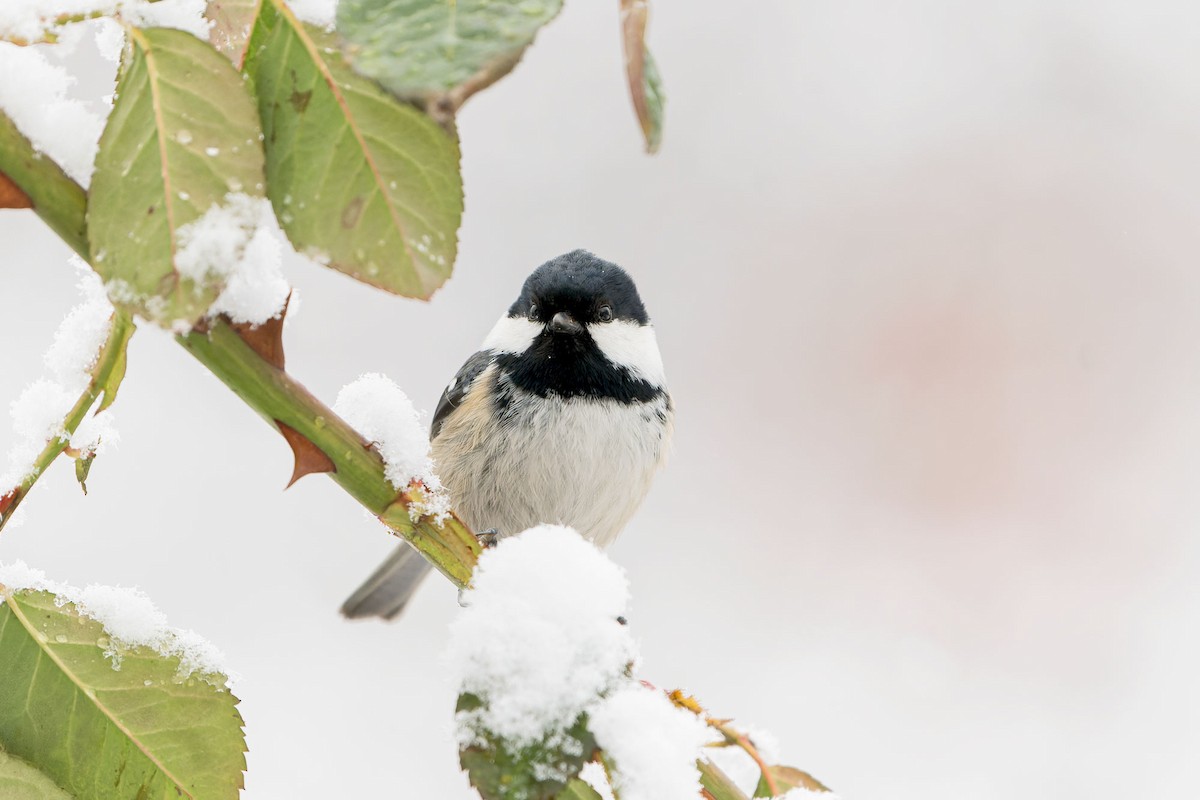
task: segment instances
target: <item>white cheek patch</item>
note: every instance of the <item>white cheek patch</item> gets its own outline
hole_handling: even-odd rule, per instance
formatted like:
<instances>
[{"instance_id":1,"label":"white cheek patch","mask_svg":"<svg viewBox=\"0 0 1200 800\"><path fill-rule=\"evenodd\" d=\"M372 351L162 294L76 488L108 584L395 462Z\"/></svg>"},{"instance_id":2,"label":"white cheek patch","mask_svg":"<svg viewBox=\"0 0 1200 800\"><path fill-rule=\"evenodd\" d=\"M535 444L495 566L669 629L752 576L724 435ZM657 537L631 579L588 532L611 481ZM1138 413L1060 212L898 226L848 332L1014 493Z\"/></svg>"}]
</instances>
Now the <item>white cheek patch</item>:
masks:
<instances>
[{"instance_id":1,"label":"white cheek patch","mask_svg":"<svg viewBox=\"0 0 1200 800\"><path fill-rule=\"evenodd\" d=\"M588 325L588 331L607 359L614 364L626 368L635 376L655 386L664 387L666 383L663 365L653 327L624 320L618 320L606 323L596 323Z\"/></svg>"},{"instance_id":2,"label":"white cheek patch","mask_svg":"<svg viewBox=\"0 0 1200 800\"><path fill-rule=\"evenodd\" d=\"M500 352L517 354L525 352L533 342L535 338L544 328L541 324L524 317L511 317L505 316L498 321L483 342L482 348Z\"/></svg>"}]
</instances>

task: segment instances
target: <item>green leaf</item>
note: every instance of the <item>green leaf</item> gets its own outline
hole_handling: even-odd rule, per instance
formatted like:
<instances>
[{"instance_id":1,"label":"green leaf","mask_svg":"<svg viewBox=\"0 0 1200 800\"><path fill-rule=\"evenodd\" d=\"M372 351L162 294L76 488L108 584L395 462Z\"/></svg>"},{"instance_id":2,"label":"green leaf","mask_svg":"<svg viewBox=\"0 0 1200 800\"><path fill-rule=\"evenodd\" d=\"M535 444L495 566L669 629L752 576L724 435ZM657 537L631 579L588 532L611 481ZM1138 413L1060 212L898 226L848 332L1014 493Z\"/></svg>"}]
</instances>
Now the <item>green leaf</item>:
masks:
<instances>
[{"instance_id":1,"label":"green leaf","mask_svg":"<svg viewBox=\"0 0 1200 800\"><path fill-rule=\"evenodd\" d=\"M115 402L119 388L126 374L128 343L137 326L127 313L119 310L113 316L109 337L93 371L93 378L96 383L95 390L102 393L101 401L95 413L99 413L107 409Z\"/></svg>"},{"instance_id":2,"label":"green leaf","mask_svg":"<svg viewBox=\"0 0 1200 800\"><path fill-rule=\"evenodd\" d=\"M556 800L602 800L602 796L587 783L577 778L571 780L565 789L557 795Z\"/></svg>"},{"instance_id":3,"label":"green leaf","mask_svg":"<svg viewBox=\"0 0 1200 800\"><path fill-rule=\"evenodd\" d=\"M753 796L755 798L768 798L785 794L793 788L802 788L816 792L827 792L832 791L807 773L801 770L791 767L779 765L772 765L767 768L776 784L778 795L772 795L765 776L761 777Z\"/></svg>"},{"instance_id":4,"label":"green leaf","mask_svg":"<svg viewBox=\"0 0 1200 800\"><path fill-rule=\"evenodd\" d=\"M370 0L340 0L336 20L338 32L352 45L347 49L356 71L375 79L392 92L403 98L429 100L442 95L450 95L453 108L457 108L469 95L502 77L514 67L539 30L560 12L563 0Z\"/></svg>"},{"instance_id":5,"label":"green leaf","mask_svg":"<svg viewBox=\"0 0 1200 800\"><path fill-rule=\"evenodd\" d=\"M176 264L178 232L233 192L263 196L263 158L257 116L244 80L230 63L208 44L182 31L167 29L129 29L130 50L117 88L116 101L100 141L87 216L91 263L105 280L115 303L167 327L198 321L223 288L222 280L209 274L196 281L179 273Z\"/></svg>"},{"instance_id":6,"label":"green leaf","mask_svg":"<svg viewBox=\"0 0 1200 800\"><path fill-rule=\"evenodd\" d=\"M648 0L621 0L621 18L627 77L634 108L645 139L647 152L656 153L661 143L665 97L656 64L645 43L646 30L648 21Z\"/></svg>"},{"instance_id":7,"label":"green leaf","mask_svg":"<svg viewBox=\"0 0 1200 800\"><path fill-rule=\"evenodd\" d=\"M0 750L0 796L6 800L70 800L72 798L43 773L27 763Z\"/></svg>"},{"instance_id":8,"label":"green leaf","mask_svg":"<svg viewBox=\"0 0 1200 800\"><path fill-rule=\"evenodd\" d=\"M204 14L206 18L212 21L209 36L210 43L221 53L229 58L236 68L240 69L244 60L251 30L262 0L208 0Z\"/></svg>"},{"instance_id":9,"label":"green leaf","mask_svg":"<svg viewBox=\"0 0 1200 800\"><path fill-rule=\"evenodd\" d=\"M95 459L95 453L94 452L84 455L82 455L75 459L75 468L76 478L82 489L84 495L87 495L86 481L92 465Z\"/></svg>"},{"instance_id":10,"label":"green leaf","mask_svg":"<svg viewBox=\"0 0 1200 800\"><path fill-rule=\"evenodd\" d=\"M143 647L122 648L119 670L105 653L112 645L100 623L78 614L70 602L60 607L50 592L8 591L0 587L0 741L0 747L38 768L71 794L95 800L164 800L184 797L199 800L235 800L243 783L245 745L236 698L223 687L196 676L181 677L179 660Z\"/></svg>"},{"instance_id":11,"label":"green leaf","mask_svg":"<svg viewBox=\"0 0 1200 800\"><path fill-rule=\"evenodd\" d=\"M266 141L268 191L282 226L297 249L361 281L407 297L428 297L448 278L454 262L463 201L457 141L425 114L392 98L371 81L351 71L340 52L336 36L300 22L281 0L263 0L244 69L254 82Z\"/></svg>"},{"instance_id":12,"label":"green leaf","mask_svg":"<svg viewBox=\"0 0 1200 800\"><path fill-rule=\"evenodd\" d=\"M473 744L460 750L460 763L483 800L552 800L565 790L597 749L594 738L588 730L586 715L581 715L568 730L537 743L514 749L501 738L488 731L472 727L476 740ZM459 715L484 708L483 700L473 694L465 693L460 695L456 711Z\"/></svg>"},{"instance_id":13,"label":"green leaf","mask_svg":"<svg viewBox=\"0 0 1200 800\"><path fill-rule=\"evenodd\" d=\"M701 784L712 796L716 800L749 800L745 794L739 789L727 775L714 764L706 759L702 758L696 763L701 775Z\"/></svg>"}]
</instances>

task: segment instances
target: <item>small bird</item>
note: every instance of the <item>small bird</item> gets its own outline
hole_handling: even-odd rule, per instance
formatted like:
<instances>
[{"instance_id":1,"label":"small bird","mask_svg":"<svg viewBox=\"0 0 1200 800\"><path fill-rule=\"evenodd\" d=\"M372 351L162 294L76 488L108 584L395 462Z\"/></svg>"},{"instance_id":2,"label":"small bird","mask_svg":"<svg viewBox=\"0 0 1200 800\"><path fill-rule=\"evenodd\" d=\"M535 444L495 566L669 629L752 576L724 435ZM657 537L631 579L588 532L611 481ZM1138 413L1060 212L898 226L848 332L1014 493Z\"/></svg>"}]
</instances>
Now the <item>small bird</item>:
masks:
<instances>
[{"instance_id":1,"label":"small bird","mask_svg":"<svg viewBox=\"0 0 1200 800\"><path fill-rule=\"evenodd\" d=\"M545 262L528 277L519 296L442 393L431 424L431 448L435 467L459 516L475 531L496 530L500 536L515 534L541 523L567 524L601 548L612 543L644 499L654 475L665 459L673 428L673 410L655 334L634 282L622 268L581 249ZM403 543L341 607L349 618L378 616L389 620L400 613L430 566L413 547Z\"/></svg>"}]
</instances>

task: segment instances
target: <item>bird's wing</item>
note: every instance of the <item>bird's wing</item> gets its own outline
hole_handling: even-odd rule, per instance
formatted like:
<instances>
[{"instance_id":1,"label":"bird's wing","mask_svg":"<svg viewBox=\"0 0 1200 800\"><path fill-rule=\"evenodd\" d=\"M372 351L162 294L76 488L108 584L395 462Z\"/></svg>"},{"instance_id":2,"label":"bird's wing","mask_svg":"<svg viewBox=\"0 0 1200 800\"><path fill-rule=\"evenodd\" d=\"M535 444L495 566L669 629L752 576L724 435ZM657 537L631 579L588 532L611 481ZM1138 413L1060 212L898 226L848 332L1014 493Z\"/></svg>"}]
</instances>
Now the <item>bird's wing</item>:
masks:
<instances>
[{"instance_id":1,"label":"bird's wing","mask_svg":"<svg viewBox=\"0 0 1200 800\"><path fill-rule=\"evenodd\" d=\"M476 379L495 359L496 353L491 350L483 350L472 355L459 370L449 385L443 392L437 405L432 421L430 439L436 438L444 422L451 412L460 405Z\"/></svg>"}]
</instances>

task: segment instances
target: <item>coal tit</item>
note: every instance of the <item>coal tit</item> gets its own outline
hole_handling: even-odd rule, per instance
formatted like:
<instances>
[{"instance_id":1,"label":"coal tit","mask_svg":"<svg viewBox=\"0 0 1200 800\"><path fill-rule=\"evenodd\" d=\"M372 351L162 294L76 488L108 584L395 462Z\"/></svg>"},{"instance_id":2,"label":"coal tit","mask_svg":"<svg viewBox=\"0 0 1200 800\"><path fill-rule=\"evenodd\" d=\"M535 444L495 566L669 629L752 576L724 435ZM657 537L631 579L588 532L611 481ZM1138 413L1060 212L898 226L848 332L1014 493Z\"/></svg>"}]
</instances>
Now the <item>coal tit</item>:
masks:
<instances>
[{"instance_id":1,"label":"coal tit","mask_svg":"<svg viewBox=\"0 0 1200 800\"><path fill-rule=\"evenodd\" d=\"M581 249L543 263L526 279L520 295L443 392L432 421L431 444L435 466L458 514L474 530L514 534L541 523L567 524L602 548L613 542L647 494L652 477L665 458L673 428L673 408L654 331L634 283L622 268ZM378 616L389 619L399 614L430 567L413 547L403 543L343 605L342 613L351 618Z\"/></svg>"}]
</instances>

